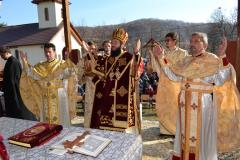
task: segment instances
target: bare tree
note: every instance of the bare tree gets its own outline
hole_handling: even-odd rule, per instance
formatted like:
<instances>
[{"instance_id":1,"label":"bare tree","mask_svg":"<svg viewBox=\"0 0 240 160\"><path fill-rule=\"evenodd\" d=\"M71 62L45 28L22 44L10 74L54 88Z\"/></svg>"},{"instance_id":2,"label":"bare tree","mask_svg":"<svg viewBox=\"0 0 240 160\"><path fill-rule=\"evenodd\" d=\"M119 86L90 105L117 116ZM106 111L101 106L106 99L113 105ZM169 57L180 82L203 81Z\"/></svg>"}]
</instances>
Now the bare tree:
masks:
<instances>
[{"instance_id":1,"label":"bare tree","mask_svg":"<svg viewBox=\"0 0 240 160\"><path fill-rule=\"evenodd\" d=\"M237 10L234 8L230 16L229 17L225 15L221 7L220 7L216 9L215 9L211 15L210 18L211 25L209 27L209 31L208 35L210 43L209 42L209 47L212 52L216 52L217 48L218 47L222 37L225 36L229 39L234 39L236 34Z\"/></svg>"},{"instance_id":2,"label":"bare tree","mask_svg":"<svg viewBox=\"0 0 240 160\"><path fill-rule=\"evenodd\" d=\"M229 18L231 25L232 23L232 29L230 33L232 39L238 38L237 37L237 13L238 15L237 7L233 9L231 15L230 16L230 20Z\"/></svg>"},{"instance_id":3,"label":"bare tree","mask_svg":"<svg viewBox=\"0 0 240 160\"><path fill-rule=\"evenodd\" d=\"M217 31L220 32L220 36L224 35L228 37L230 40L230 38L234 38L235 30L236 32L237 16L237 8L234 8L230 16L228 17L224 14L221 7L220 7L216 9L215 9L213 13L212 12L210 19L211 17L211 22L217 24L214 26L215 30L217 25L218 29Z\"/></svg>"}]
</instances>

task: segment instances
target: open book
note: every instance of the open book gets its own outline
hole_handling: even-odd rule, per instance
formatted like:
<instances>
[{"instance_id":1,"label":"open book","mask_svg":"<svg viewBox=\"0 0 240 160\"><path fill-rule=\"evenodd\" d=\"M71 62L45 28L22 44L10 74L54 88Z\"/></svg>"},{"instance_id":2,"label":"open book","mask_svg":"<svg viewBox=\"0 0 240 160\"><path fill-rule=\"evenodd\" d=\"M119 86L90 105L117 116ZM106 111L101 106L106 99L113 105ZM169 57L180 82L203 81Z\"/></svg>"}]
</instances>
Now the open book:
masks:
<instances>
[{"instance_id":1,"label":"open book","mask_svg":"<svg viewBox=\"0 0 240 160\"><path fill-rule=\"evenodd\" d=\"M83 135L83 133L80 133L74 132L68 134L62 139L56 143L51 146L51 151L49 152L54 154L61 155L62 155L68 152L68 151L73 152L79 153L95 157L97 157L101 152L111 141L110 139L101 137L94 135L88 134L80 141L80 145L79 146L75 145L71 148L67 148L63 146L66 141L71 142L75 141L77 138L78 137Z\"/></svg>"}]
</instances>

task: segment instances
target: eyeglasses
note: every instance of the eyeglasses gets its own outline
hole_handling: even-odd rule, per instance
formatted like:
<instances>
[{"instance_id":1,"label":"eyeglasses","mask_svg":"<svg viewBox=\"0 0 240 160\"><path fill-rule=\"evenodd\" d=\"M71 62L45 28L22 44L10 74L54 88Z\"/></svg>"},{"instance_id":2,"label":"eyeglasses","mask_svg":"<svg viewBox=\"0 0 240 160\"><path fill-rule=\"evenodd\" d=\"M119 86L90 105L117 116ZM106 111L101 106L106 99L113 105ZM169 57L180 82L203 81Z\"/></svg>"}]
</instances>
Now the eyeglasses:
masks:
<instances>
[{"instance_id":1,"label":"eyeglasses","mask_svg":"<svg viewBox=\"0 0 240 160\"><path fill-rule=\"evenodd\" d=\"M204 41L198 40L190 40L190 43L199 43Z\"/></svg>"},{"instance_id":2,"label":"eyeglasses","mask_svg":"<svg viewBox=\"0 0 240 160\"><path fill-rule=\"evenodd\" d=\"M174 41L174 39L165 39L165 42Z\"/></svg>"}]
</instances>

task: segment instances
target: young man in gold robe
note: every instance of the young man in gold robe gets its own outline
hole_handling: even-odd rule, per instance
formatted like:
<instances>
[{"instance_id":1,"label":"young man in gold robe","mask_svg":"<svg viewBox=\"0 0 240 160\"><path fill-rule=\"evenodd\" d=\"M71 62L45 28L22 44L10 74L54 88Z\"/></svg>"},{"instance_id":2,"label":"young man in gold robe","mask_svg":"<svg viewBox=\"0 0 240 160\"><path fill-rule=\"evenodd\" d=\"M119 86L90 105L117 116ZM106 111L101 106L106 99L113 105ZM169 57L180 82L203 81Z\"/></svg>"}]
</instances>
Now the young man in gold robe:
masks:
<instances>
[{"instance_id":1,"label":"young man in gold robe","mask_svg":"<svg viewBox=\"0 0 240 160\"><path fill-rule=\"evenodd\" d=\"M23 73L21 79L20 87L21 91L21 95L25 104L32 113L34 113L39 120L42 121L56 124L60 124L68 126L71 124L71 119L75 118L76 112L75 113L76 105L76 77L74 65L69 58L65 61L56 59L55 45L51 43L44 44L44 53L47 60L39 63L32 67L28 62L27 57L25 53L21 52L20 53L23 63Z\"/></svg>"},{"instance_id":2,"label":"young man in gold robe","mask_svg":"<svg viewBox=\"0 0 240 160\"><path fill-rule=\"evenodd\" d=\"M175 32L170 32L165 35L165 48L163 49L163 53L165 56L165 60L166 58L169 62L169 64L173 64L172 65L179 61L181 61L184 57L188 55L187 51L179 47L178 46L179 37L177 33ZM160 120L162 115L161 110L158 109L162 107L159 105L162 105L160 101L162 101L158 98L160 93L163 90L169 90L170 86L171 88L172 86L174 91L174 84L173 86L169 85L168 88L164 88L167 86L158 85L157 93L156 98L156 108L157 114ZM172 130L165 127L164 124L161 123L161 119L159 122L160 129L160 133L164 135L175 135L175 132ZM160 76L160 68L154 67L153 69L157 71L159 78ZM178 96L176 95L171 95L174 96ZM154 61L155 60L151 61L154 62ZM171 119L170 116L169 118ZM175 130L175 127L174 128Z\"/></svg>"},{"instance_id":3,"label":"young man in gold robe","mask_svg":"<svg viewBox=\"0 0 240 160\"><path fill-rule=\"evenodd\" d=\"M197 32L192 34L190 43L191 55L186 57L182 60L173 65L164 57L160 44L156 46L150 56L155 60L156 67L161 68L161 76L159 84L168 87L170 85L170 93L166 90L162 90L159 98L161 103L159 107L162 116L160 118L161 122L170 130L174 130L173 128L175 119L177 123L173 155L172 160L217 160L217 153L220 152L231 151L240 147L240 124L239 120L240 114L240 98L239 93L234 82L235 77L233 69L226 57L225 52L227 43L225 38L219 48L218 57L215 55L206 51L208 43L207 34ZM170 95L171 101L168 100ZM174 91L172 87L176 87Z\"/></svg>"},{"instance_id":4,"label":"young man in gold robe","mask_svg":"<svg viewBox=\"0 0 240 160\"><path fill-rule=\"evenodd\" d=\"M87 113L89 114L86 122L89 122L89 127L94 128L127 132L135 133L139 133L141 128L140 129L139 106L136 100L137 96L136 92L136 88L137 75L140 57L140 55L134 55L124 50L124 48L128 38L127 32L122 28L117 28L113 33L111 43L111 56L102 57L98 60L96 60L96 66L92 71L95 75L92 80L95 86L93 101L93 105L87 107L91 107L91 113Z\"/></svg>"}]
</instances>

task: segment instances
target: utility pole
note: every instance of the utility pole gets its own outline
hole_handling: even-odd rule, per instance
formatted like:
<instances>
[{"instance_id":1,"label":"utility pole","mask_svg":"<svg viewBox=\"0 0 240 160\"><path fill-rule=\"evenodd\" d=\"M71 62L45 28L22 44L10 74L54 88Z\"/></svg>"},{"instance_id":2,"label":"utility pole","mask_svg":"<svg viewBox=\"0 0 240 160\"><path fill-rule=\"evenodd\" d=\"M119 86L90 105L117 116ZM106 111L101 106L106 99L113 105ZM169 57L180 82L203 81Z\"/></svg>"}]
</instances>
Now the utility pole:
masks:
<instances>
[{"instance_id":1,"label":"utility pole","mask_svg":"<svg viewBox=\"0 0 240 160\"><path fill-rule=\"evenodd\" d=\"M69 0L62 0L62 14L63 18L64 30L65 42L66 52L69 53L70 53L72 48L71 43L70 25L69 7Z\"/></svg>"}]
</instances>

